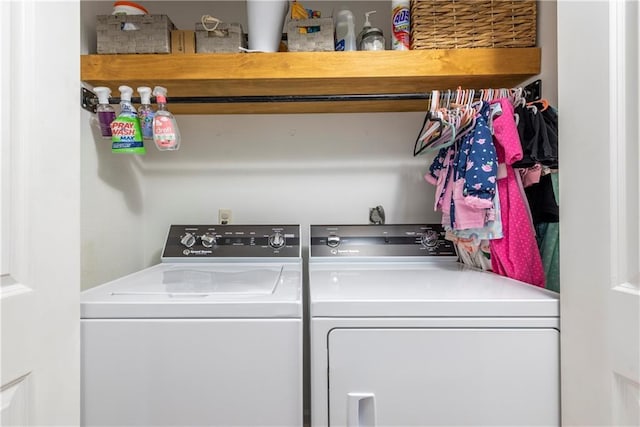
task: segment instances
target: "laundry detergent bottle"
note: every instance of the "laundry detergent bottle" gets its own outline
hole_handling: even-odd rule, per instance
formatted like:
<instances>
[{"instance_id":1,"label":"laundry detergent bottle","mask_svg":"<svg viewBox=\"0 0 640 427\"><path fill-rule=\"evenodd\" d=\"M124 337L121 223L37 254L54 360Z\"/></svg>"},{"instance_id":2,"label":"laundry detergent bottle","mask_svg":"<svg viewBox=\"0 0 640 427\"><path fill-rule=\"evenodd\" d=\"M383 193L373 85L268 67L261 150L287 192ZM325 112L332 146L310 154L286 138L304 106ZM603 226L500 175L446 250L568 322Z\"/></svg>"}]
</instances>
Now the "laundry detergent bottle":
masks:
<instances>
[{"instance_id":1,"label":"laundry detergent bottle","mask_svg":"<svg viewBox=\"0 0 640 427\"><path fill-rule=\"evenodd\" d=\"M117 118L111 123L112 139L112 153L124 153L145 154L146 150L144 146L140 122L135 108L131 102L133 90L130 86L120 86L119 88L121 101L120 106L121 111Z\"/></svg>"},{"instance_id":2,"label":"laundry detergent bottle","mask_svg":"<svg viewBox=\"0 0 640 427\"><path fill-rule=\"evenodd\" d=\"M166 108L166 103L167 89L163 87L157 86L153 89L153 94L156 98L157 106L157 110L153 119L153 139L158 149L162 151L178 150L180 145L180 134L176 119Z\"/></svg>"},{"instance_id":3,"label":"laundry detergent bottle","mask_svg":"<svg viewBox=\"0 0 640 427\"><path fill-rule=\"evenodd\" d=\"M353 14L350 10L342 9L337 14L335 21L335 51L357 51L355 29L355 22Z\"/></svg>"},{"instance_id":4,"label":"laundry detergent bottle","mask_svg":"<svg viewBox=\"0 0 640 427\"><path fill-rule=\"evenodd\" d=\"M106 139L112 139L112 134L110 125L115 120L116 116L115 110L109 103L109 99L112 91L107 87L94 87L94 91L98 97L98 105L96 111L99 125L102 137Z\"/></svg>"},{"instance_id":5,"label":"laundry detergent bottle","mask_svg":"<svg viewBox=\"0 0 640 427\"><path fill-rule=\"evenodd\" d=\"M143 138L145 140L153 140L153 120L155 113L151 105L151 93L152 91L150 87L138 87L137 90L141 99L141 104L137 112L141 127Z\"/></svg>"}]
</instances>

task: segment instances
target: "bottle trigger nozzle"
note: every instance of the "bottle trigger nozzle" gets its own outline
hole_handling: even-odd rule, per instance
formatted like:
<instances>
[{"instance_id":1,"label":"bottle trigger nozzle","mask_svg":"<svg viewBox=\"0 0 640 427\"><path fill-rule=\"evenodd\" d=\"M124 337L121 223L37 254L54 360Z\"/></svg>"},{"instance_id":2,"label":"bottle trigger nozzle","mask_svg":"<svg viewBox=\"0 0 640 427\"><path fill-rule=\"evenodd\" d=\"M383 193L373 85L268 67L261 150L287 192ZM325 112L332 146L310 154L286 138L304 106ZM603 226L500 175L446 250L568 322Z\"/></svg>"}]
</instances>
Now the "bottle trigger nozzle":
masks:
<instances>
[{"instance_id":1,"label":"bottle trigger nozzle","mask_svg":"<svg viewBox=\"0 0 640 427\"><path fill-rule=\"evenodd\" d=\"M131 87L124 85L120 86L119 87L121 101L131 102L132 94L133 94L133 90Z\"/></svg>"},{"instance_id":2,"label":"bottle trigger nozzle","mask_svg":"<svg viewBox=\"0 0 640 427\"><path fill-rule=\"evenodd\" d=\"M157 103L166 103L167 89L163 87L159 86L155 86L153 90L153 95L156 96Z\"/></svg>"},{"instance_id":3,"label":"bottle trigger nozzle","mask_svg":"<svg viewBox=\"0 0 640 427\"><path fill-rule=\"evenodd\" d=\"M149 87L139 87L138 86L137 91L140 95L141 99L141 104L145 105L151 103L151 88Z\"/></svg>"},{"instance_id":4,"label":"bottle trigger nozzle","mask_svg":"<svg viewBox=\"0 0 640 427\"><path fill-rule=\"evenodd\" d=\"M109 99L111 94L111 90L107 87L95 87L93 90L97 96L100 104L109 104Z\"/></svg>"}]
</instances>

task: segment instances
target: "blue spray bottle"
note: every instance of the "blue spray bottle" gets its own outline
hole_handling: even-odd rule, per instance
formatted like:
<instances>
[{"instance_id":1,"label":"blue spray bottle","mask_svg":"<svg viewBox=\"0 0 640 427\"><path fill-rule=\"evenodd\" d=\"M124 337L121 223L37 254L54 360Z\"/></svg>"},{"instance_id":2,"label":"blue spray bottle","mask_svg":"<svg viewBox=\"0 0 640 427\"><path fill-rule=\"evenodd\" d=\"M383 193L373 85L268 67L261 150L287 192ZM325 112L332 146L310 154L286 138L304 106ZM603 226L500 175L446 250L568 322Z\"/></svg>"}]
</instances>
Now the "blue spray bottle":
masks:
<instances>
[{"instance_id":1,"label":"blue spray bottle","mask_svg":"<svg viewBox=\"0 0 640 427\"><path fill-rule=\"evenodd\" d=\"M151 87L138 87L137 90L141 99L141 104L138 110L138 119L139 117L143 138L145 140L153 140L153 119L155 114L151 104Z\"/></svg>"}]
</instances>

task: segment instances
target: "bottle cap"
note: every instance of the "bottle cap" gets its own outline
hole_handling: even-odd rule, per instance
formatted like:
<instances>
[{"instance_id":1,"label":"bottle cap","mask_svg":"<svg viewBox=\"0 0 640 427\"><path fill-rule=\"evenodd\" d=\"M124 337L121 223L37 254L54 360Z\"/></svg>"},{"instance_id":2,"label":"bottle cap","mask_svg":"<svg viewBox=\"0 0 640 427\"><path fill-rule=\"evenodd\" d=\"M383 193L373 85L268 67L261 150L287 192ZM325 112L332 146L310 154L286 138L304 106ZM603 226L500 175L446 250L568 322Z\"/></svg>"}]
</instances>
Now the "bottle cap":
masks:
<instances>
[{"instance_id":1,"label":"bottle cap","mask_svg":"<svg viewBox=\"0 0 640 427\"><path fill-rule=\"evenodd\" d=\"M121 101L126 101L130 102L132 96L133 90L131 87L123 85L119 87Z\"/></svg>"},{"instance_id":2,"label":"bottle cap","mask_svg":"<svg viewBox=\"0 0 640 427\"><path fill-rule=\"evenodd\" d=\"M353 21L353 14L350 10L346 9L342 9L337 13L336 20L345 19L348 21Z\"/></svg>"},{"instance_id":3,"label":"bottle cap","mask_svg":"<svg viewBox=\"0 0 640 427\"><path fill-rule=\"evenodd\" d=\"M141 99L141 104L146 105L150 104L151 103L150 98L151 100L151 88L149 87L139 87L138 86L137 91L140 95Z\"/></svg>"},{"instance_id":4,"label":"bottle cap","mask_svg":"<svg viewBox=\"0 0 640 427\"><path fill-rule=\"evenodd\" d=\"M155 86L153 90L153 95L157 97L156 98L157 103L166 103L166 101L167 89L163 87L159 86Z\"/></svg>"},{"instance_id":5,"label":"bottle cap","mask_svg":"<svg viewBox=\"0 0 640 427\"><path fill-rule=\"evenodd\" d=\"M126 1L116 1L114 4L113 15L118 15L122 14L127 15L144 15L148 13L147 9L140 5L134 2Z\"/></svg>"},{"instance_id":6,"label":"bottle cap","mask_svg":"<svg viewBox=\"0 0 640 427\"><path fill-rule=\"evenodd\" d=\"M111 94L111 90L107 87L96 87L92 90L97 94L98 98L100 104L108 104L109 102L109 98Z\"/></svg>"}]
</instances>

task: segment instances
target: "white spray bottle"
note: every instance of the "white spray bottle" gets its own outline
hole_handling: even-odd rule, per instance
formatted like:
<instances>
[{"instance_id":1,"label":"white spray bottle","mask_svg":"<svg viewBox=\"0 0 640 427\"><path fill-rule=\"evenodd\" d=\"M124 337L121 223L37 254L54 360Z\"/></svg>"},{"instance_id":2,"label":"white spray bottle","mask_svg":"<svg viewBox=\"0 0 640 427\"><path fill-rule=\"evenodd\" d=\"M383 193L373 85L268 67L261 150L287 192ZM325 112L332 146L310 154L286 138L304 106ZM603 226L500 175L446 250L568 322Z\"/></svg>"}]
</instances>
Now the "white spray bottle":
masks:
<instances>
[{"instance_id":1,"label":"white spray bottle","mask_svg":"<svg viewBox=\"0 0 640 427\"><path fill-rule=\"evenodd\" d=\"M115 110L109 103L109 99L112 91L107 87L94 87L94 91L98 97L99 102L96 111L102 137L111 140L112 134L110 126L116 117Z\"/></svg>"},{"instance_id":2,"label":"white spray bottle","mask_svg":"<svg viewBox=\"0 0 640 427\"><path fill-rule=\"evenodd\" d=\"M141 99L141 104L137 113L140 121L143 138L145 140L153 140L153 119L155 114L151 104L151 87L138 87L137 90Z\"/></svg>"},{"instance_id":3,"label":"white spray bottle","mask_svg":"<svg viewBox=\"0 0 640 427\"><path fill-rule=\"evenodd\" d=\"M166 108L166 102L167 88L156 86L153 91L158 107L153 120L153 139L158 149L163 151L170 150L178 150L180 145L180 134L176 119Z\"/></svg>"},{"instance_id":4,"label":"white spray bottle","mask_svg":"<svg viewBox=\"0 0 640 427\"><path fill-rule=\"evenodd\" d=\"M120 104L121 111L117 118L111 123L112 139L112 153L126 153L145 154L146 150L144 146L140 124L135 108L131 102L133 88L124 85L119 87L121 101Z\"/></svg>"}]
</instances>

